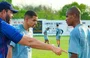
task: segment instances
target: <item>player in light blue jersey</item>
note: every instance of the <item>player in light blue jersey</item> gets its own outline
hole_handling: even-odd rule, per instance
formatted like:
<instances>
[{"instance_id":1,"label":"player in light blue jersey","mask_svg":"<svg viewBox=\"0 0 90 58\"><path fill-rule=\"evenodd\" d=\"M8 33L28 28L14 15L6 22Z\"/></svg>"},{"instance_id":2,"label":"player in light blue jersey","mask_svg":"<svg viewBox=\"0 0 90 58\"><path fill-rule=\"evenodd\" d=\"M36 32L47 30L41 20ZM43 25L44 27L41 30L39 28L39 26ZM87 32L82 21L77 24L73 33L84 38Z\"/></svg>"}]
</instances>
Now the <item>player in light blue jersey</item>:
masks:
<instances>
[{"instance_id":1,"label":"player in light blue jersey","mask_svg":"<svg viewBox=\"0 0 90 58\"><path fill-rule=\"evenodd\" d=\"M45 29L47 30L44 31L44 37L45 43L48 43L49 45L48 35L47 31L49 30L49 27Z\"/></svg>"},{"instance_id":2,"label":"player in light blue jersey","mask_svg":"<svg viewBox=\"0 0 90 58\"><path fill-rule=\"evenodd\" d=\"M32 33L29 31L32 31L28 28L32 28L35 27L36 23L37 25L37 15L34 11L30 11L30 10L26 12L24 18L24 23L17 26L16 27L19 32L24 35L28 35L28 36L32 37ZM30 55L31 51L31 48L23 45L17 44L16 44L13 42L10 43L9 51L13 50L12 51L12 56L8 56L8 58L31 58L31 53ZM30 52L29 54L27 53ZM10 53L9 52L9 54L10 54Z\"/></svg>"},{"instance_id":3,"label":"player in light blue jersey","mask_svg":"<svg viewBox=\"0 0 90 58\"><path fill-rule=\"evenodd\" d=\"M57 24L56 27L57 27L56 30L56 39L58 47L60 47L60 41L61 35L63 32L63 30L59 28L59 24Z\"/></svg>"},{"instance_id":4,"label":"player in light blue jersey","mask_svg":"<svg viewBox=\"0 0 90 58\"><path fill-rule=\"evenodd\" d=\"M68 26L72 26L75 28L71 31L70 35L69 44L69 51L68 49L69 54L69 58L90 58L90 44L89 40L90 42L90 37L88 28L84 25L80 24L81 14L80 15L80 11L77 7L73 7L69 9L66 14L66 21L68 25Z\"/></svg>"}]
</instances>

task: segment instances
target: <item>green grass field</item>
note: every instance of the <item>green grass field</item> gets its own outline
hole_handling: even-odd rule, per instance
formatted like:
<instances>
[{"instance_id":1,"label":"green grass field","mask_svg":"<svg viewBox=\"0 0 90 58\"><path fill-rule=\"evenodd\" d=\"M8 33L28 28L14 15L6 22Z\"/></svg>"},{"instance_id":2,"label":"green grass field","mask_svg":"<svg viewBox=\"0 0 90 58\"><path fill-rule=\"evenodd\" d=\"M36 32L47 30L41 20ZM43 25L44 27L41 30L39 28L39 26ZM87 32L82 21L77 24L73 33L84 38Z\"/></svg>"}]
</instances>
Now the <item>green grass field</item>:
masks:
<instances>
[{"instance_id":1,"label":"green grass field","mask_svg":"<svg viewBox=\"0 0 90 58\"><path fill-rule=\"evenodd\" d=\"M63 54L59 56L55 54L51 51L42 50L32 49L32 58L68 58L68 54L64 53L61 53ZM61 39L61 46L60 47L65 50L67 51L68 49L68 42L69 36L62 36ZM49 36L50 45L51 44L55 44L53 45L57 46L55 36ZM37 39L44 42L44 40L43 36L34 36L34 38L38 38Z\"/></svg>"}]
</instances>

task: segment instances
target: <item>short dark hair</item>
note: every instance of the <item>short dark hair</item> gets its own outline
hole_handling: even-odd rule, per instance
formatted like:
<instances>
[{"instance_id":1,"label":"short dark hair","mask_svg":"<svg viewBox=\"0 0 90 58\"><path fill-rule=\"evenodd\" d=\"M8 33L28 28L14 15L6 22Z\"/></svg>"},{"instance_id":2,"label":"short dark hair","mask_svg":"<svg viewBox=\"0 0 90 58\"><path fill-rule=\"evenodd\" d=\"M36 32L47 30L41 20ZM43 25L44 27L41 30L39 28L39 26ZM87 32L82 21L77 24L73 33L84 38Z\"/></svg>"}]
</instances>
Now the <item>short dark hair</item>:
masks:
<instances>
[{"instance_id":1,"label":"short dark hair","mask_svg":"<svg viewBox=\"0 0 90 58\"><path fill-rule=\"evenodd\" d=\"M81 13L80 9L75 6L71 7L68 11L72 14L75 14L79 19L81 17Z\"/></svg>"},{"instance_id":2,"label":"short dark hair","mask_svg":"<svg viewBox=\"0 0 90 58\"><path fill-rule=\"evenodd\" d=\"M49 30L51 28L47 27L46 29Z\"/></svg>"},{"instance_id":3,"label":"short dark hair","mask_svg":"<svg viewBox=\"0 0 90 58\"><path fill-rule=\"evenodd\" d=\"M60 24L56 24L57 28L59 25Z\"/></svg>"},{"instance_id":4,"label":"short dark hair","mask_svg":"<svg viewBox=\"0 0 90 58\"><path fill-rule=\"evenodd\" d=\"M28 16L27 15L31 18L34 16L38 16L37 15L34 11L28 10L25 14L24 16Z\"/></svg>"}]
</instances>

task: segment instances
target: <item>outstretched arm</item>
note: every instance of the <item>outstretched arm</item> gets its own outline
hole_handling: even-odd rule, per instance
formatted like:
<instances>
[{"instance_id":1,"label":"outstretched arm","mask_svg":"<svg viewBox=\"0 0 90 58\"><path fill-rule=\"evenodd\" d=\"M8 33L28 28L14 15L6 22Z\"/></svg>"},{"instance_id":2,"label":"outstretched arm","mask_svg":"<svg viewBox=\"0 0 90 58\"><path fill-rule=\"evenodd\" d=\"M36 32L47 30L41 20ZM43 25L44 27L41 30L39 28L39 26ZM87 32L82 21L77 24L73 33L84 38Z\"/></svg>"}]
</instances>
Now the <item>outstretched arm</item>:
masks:
<instances>
[{"instance_id":1,"label":"outstretched arm","mask_svg":"<svg viewBox=\"0 0 90 58\"><path fill-rule=\"evenodd\" d=\"M11 46L9 46L8 51L7 58L12 58L12 51L13 47Z\"/></svg>"},{"instance_id":2,"label":"outstretched arm","mask_svg":"<svg viewBox=\"0 0 90 58\"><path fill-rule=\"evenodd\" d=\"M23 38L19 41L19 45L20 44L32 47L33 48L45 50L50 50L54 52L55 54L60 55L62 51L61 48L59 48L49 44L46 44L34 38L31 38L27 36L23 36Z\"/></svg>"}]
</instances>

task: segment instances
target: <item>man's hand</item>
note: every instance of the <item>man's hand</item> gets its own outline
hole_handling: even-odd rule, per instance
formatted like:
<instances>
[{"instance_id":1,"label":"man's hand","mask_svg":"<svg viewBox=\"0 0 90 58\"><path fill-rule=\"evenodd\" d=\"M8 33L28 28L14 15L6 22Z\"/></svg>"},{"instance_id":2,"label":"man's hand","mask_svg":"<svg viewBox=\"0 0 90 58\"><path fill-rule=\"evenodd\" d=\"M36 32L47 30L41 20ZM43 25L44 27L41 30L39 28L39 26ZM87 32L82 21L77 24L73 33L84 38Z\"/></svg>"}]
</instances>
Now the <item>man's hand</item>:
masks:
<instances>
[{"instance_id":1,"label":"man's hand","mask_svg":"<svg viewBox=\"0 0 90 58\"><path fill-rule=\"evenodd\" d=\"M69 53L67 51L63 50L59 47L54 47L56 46L52 45L52 50L55 54L60 55L61 55L62 52L67 53Z\"/></svg>"},{"instance_id":2,"label":"man's hand","mask_svg":"<svg viewBox=\"0 0 90 58\"><path fill-rule=\"evenodd\" d=\"M53 46L52 49L53 52L58 55L61 55L62 49L58 47Z\"/></svg>"},{"instance_id":3,"label":"man's hand","mask_svg":"<svg viewBox=\"0 0 90 58\"><path fill-rule=\"evenodd\" d=\"M61 55L62 52L67 53L68 53L68 52L64 50L59 47L55 47L53 43L52 45L53 46L52 50L55 54L60 55Z\"/></svg>"},{"instance_id":4,"label":"man's hand","mask_svg":"<svg viewBox=\"0 0 90 58\"><path fill-rule=\"evenodd\" d=\"M62 52L67 53L69 53L67 51L63 50L62 51Z\"/></svg>"}]
</instances>

